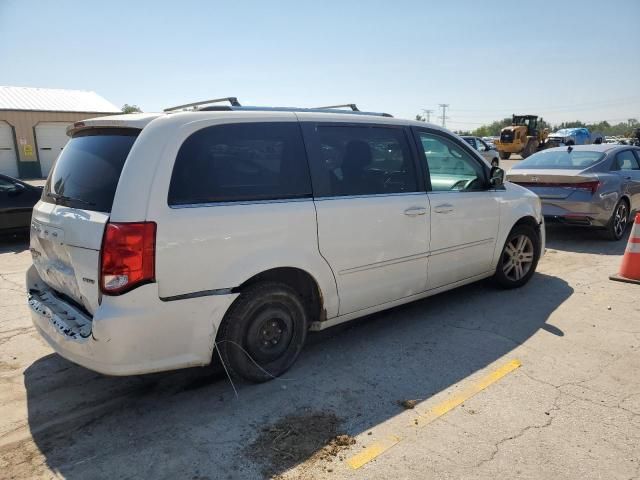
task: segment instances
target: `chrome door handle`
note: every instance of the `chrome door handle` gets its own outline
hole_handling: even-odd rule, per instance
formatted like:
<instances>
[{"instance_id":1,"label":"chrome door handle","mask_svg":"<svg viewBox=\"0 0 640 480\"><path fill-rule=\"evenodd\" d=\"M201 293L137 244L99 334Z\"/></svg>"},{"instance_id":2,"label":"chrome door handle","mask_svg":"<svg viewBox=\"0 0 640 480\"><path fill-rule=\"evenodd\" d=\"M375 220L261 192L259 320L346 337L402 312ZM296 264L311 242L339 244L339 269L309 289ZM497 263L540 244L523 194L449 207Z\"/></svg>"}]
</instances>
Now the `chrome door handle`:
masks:
<instances>
[{"instance_id":1,"label":"chrome door handle","mask_svg":"<svg viewBox=\"0 0 640 480\"><path fill-rule=\"evenodd\" d=\"M442 213L444 214L452 212L454 209L453 205L449 204L442 204L434 207L434 211L437 213Z\"/></svg>"},{"instance_id":2,"label":"chrome door handle","mask_svg":"<svg viewBox=\"0 0 640 480\"><path fill-rule=\"evenodd\" d=\"M404 211L404 214L408 216L412 216L425 215L427 211L426 208L422 207L410 207Z\"/></svg>"}]
</instances>

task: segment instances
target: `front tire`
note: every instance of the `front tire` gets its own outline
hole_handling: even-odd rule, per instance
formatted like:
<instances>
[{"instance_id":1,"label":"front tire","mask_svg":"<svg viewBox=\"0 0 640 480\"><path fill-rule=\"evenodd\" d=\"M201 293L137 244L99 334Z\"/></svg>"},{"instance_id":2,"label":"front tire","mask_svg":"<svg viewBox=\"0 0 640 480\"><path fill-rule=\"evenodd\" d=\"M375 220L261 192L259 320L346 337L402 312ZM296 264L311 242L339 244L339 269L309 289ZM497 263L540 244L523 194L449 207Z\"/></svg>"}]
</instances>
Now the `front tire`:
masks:
<instances>
[{"instance_id":1,"label":"front tire","mask_svg":"<svg viewBox=\"0 0 640 480\"><path fill-rule=\"evenodd\" d=\"M525 147L522 153L521 154L522 158L525 159L530 156L534 153L537 147L534 141L530 140Z\"/></svg>"},{"instance_id":2,"label":"front tire","mask_svg":"<svg viewBox=\"0 0 640 480\"><path fill-rule=\"evenodd\" d=\"M528 225L519 225L514 227L507 238L500 257L494 276L494 281L501 287L507 289L511 289L520 287L526 284L534 274L540 255L540 239L538 234L532 226Z\"/></svg>"},{"instance_id":3,"label":"front tire","mask_svg":"<svg viewBox=\"0 0 640 480\"><path fill-rule=\"evenodd\" d=\"M242 378L251 382L265 382L281 375L289 369L298 357L306 340L308 325L308 315L302 300L295 290L285 284L274 282L264 282L247 287L230 307L221 324L216 343L222 360L230 375Z\"/></svg>"},{"instance_id":4,"label":"front tire","mask_svg":"<svg viewBox=\"0 0 640 480\"><path fill-rule=\"evenodd\" d=\"M499 166L499 162L498 158L494 158L491 162L491 166L493 167L497 167Z\"/></svg>"},{"instance_id":5,"label":"front tire","mask_svg":"<svg viewBox=\"0 0 640 480\"><path fill-rule=\"evenodd\" d=\"M621 199L616 205L613 211L613 213L607 225L606 230L607 238L613 241L619 241L623 237L629 223L630 212L627 204L625 200Z\"/></svg>"},{"instance_id":6,"label":"front tire","mask_svg":"<svg viewBox=\"0 0 640 480\"><path fill-rule=\"evenodd\" d=\"M506 152L500 151L499 154L501 159L506 160L510 158L511 154L510 152Z\"/></svg>"}]
</instances>

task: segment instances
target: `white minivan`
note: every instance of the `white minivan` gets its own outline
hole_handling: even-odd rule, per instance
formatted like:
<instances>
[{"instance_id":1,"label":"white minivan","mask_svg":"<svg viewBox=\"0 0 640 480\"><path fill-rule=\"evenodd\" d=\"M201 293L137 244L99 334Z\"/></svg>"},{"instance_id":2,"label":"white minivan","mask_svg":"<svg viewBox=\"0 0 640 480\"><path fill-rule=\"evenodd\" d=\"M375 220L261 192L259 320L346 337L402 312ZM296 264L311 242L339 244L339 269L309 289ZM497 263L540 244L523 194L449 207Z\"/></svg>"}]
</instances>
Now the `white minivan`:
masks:
<instances>
[{"instance_id":1,"label":"white minivan","mask_svg":"<svg viewBox=\"0 0 640 480\"><path fill-rule=\"evenodd\" d=\"M36 329L60 355L87 368L110 375L128 375L210 364L215 350L231 374L252 381L264 381L284 373L299 356L309 330L318 330L492 276L502 288L521 287L531 278L544 248L545 237L539 197L519 186L503 182L504 171L490 165L461 138L444 129L421 122L396 119L388 115L335 109L241 107L233 98L231 107L202 103L185 110L97 118L76 123L69 130L70 139L53 168L32 217L30 246L33 262L27 273L28 299Z\"/></svg>"}]
</instances>

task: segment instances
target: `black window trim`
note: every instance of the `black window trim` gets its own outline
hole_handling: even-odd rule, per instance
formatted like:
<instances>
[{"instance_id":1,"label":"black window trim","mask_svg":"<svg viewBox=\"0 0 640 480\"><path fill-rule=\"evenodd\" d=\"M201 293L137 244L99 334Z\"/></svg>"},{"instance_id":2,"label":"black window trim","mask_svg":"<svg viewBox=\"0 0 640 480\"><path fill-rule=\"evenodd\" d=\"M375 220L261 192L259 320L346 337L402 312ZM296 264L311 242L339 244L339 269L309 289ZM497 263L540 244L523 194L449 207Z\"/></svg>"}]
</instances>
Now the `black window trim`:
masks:
<instances>
[{"instance_id":1,"label":"black window trim","mask_svg":"<svg viewBox=\"0 0 640 480\"><path fill-rule=\"evenodd\" d=\"M300 202L306 202L313 201L313 186L310 168L308 152L303 133L300 127L300 122L295 119L290 120L280 121L261 120L237 122L232 121L205 125L190 133L182 140L173 160L166 199L167 206L171 209L200 208L232 206L241 205L249 205L270 204ZM170 201L170 194L171 180L180 149L189 138L198 132L207 128L231 125L246 124L257 124L297 124L302 145L304 152L304 161L306 162L311 192L304 194L296 194L280 195L270 198L241 199L235 200L227 200L204 202L177 203L172 204Z\"/></svg>"},{"instance_id":2,"label":"black window trim","mask_svg":"<svg viewBox=\"0 0 640 480\"><path fill-rule=\"evenodd\" d=\"M297 196L292 196L289 198L278 198L259 200L239 200L225 201L209 202L195 203L173 204L167 204L170 209L200 208L211 207L222 207L227 206L248 205L271 204L283 203L304 202L310 202L314 200L309 194L303 197Z\"/></svg>"},{"instance_id":3,"label":"black window trim","mask_svg":"<svg viewBox=\"0 0 640 480\"><path fill-rule=\"evenodd\" d=\"M306 148L314 200L317 201L326 201L347 199L398 196L419 195L424 195L426 192L426 186L423 176L420 174L421 170L417 149L412 137L409 125L371 122L344 122L333 120L324 121L316 119L311 120L299 120ZM381 193L373 194L346 195L330 196L320 196L315 193L321 189L317 177L314 173L315 166L314 165L313 153L318 142L318 135L315 129L319 127L335 127L380 128L402 130L406 140L414 170L416 182L416 191L410 192Z\"/></svg>"},{"instance_id":4,"label":"black window trim","mask_svg":"<svg viewBox=\"0 0 640 480\"><path fill-rule=\"evenodd\" d=\"M496 191L489 183L489 178L490 170L484 159L480 158L479 152L474 150L465 140L460 141L454 135L448 135L444 132L426 127L421 127L413 126L411 128L414 140L414 146L418 153L418 160L421 164L424 154L420 155L420 148L424 152L419 136L421 132L441 137L460 147L464 151L469 154L472 159L480 166L483 173L483 181L486 187L481 190L468 190L436 191L432 189L428 164L426 161L420 167L424 174L424 180L428 193L460 193L490 191Z\"/></svg>"}]
</instances>

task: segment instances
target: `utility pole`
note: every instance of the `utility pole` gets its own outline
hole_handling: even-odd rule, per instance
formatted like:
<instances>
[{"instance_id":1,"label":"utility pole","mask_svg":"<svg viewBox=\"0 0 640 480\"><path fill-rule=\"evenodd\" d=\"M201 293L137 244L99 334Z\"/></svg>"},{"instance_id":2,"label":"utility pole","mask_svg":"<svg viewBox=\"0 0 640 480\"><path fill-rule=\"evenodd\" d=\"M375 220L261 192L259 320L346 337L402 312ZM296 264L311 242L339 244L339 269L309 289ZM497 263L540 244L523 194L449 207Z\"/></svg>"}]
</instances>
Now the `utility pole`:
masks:
<instances>
[{"instance_id":1,"label":"utility pole","mask_svg":"<svg viewBox=\"0 0 640 480\"><path fill-rule=\"evenodd\" d=\"M430 123L430 116L433 112L433 110L431 110L423 109L423 111L426 116L426 122L429 123Z\"/></svg>"},{"instance_id":2,"label":"utility pole","mask_svg":"<svg viewBox=\"0 0 640 480\"><path fill-rule=\"evenodd\" d=\"M448 118L446 115L446 110L449 106L449 104L439 104L439 107L442 108L442 115L439 117L442 121L442 127L445 128L446 128L446 119Z\"/></svg>"}]
</instances>

